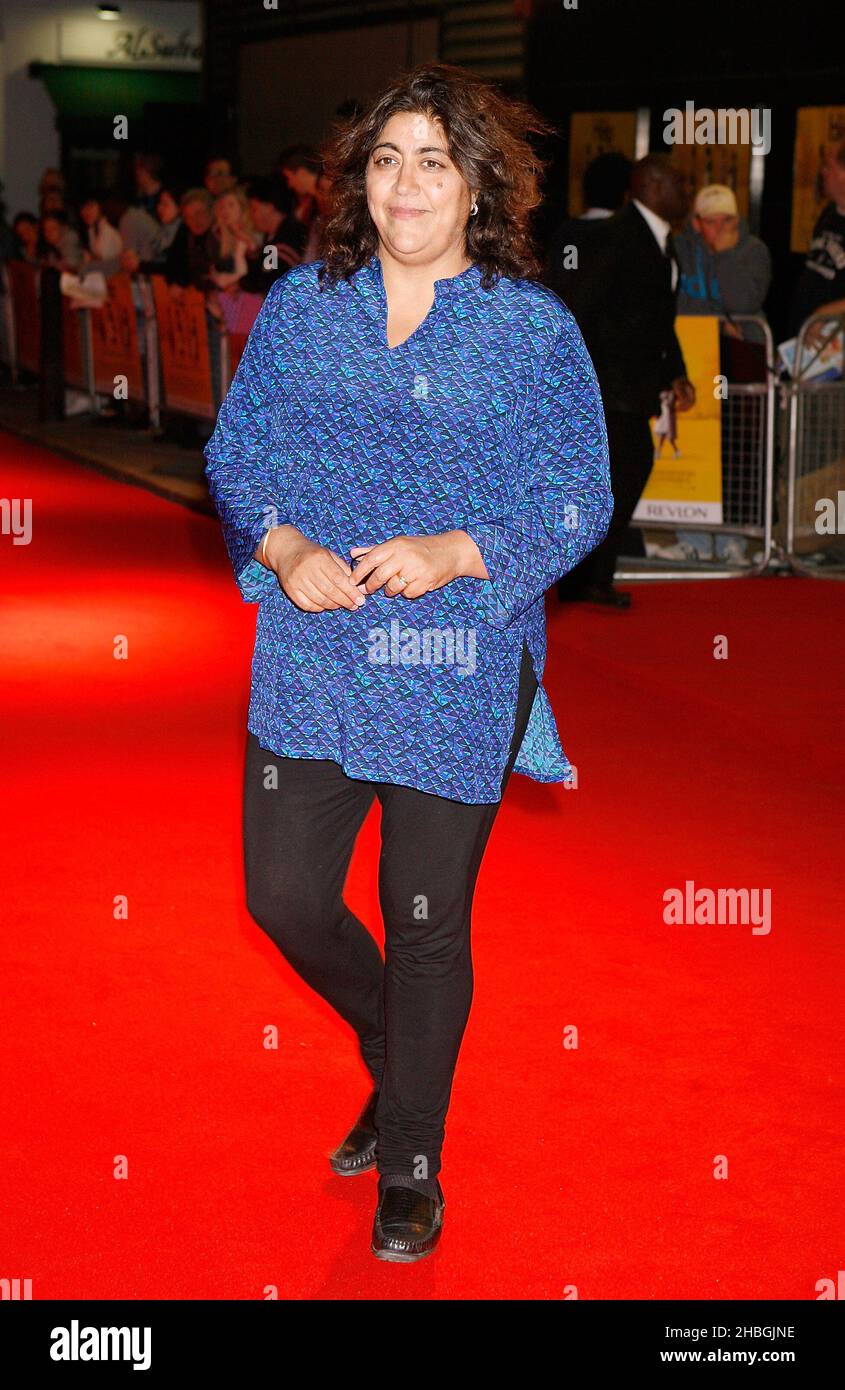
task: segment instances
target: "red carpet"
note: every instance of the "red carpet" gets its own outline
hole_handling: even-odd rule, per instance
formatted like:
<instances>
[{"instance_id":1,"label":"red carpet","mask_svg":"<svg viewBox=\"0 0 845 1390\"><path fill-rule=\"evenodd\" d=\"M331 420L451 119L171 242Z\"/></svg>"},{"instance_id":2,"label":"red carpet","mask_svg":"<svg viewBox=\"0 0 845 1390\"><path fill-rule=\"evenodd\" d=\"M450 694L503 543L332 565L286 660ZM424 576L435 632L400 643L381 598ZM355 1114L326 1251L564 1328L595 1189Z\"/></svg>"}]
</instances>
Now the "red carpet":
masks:
<instances>
[{"instance_id":1,"label":"red carpet","mask_svg":"<svg viewBox=\"0 0 845 1390\"><path fill-rule=\"evenodd\" d=\"M380 1264L368 1251L376 1177L334 1178L324 1157L346 1132L368 1090L351 1031L295 975L243 907L239 834L241 761L254 609L240 603L215 521L1 435L2 496L33 498L33 540L23 547L2 536L6 796L3 1075L3 1277L32 1278L34 1298L263 1298L273 1285L281 1298L561 1299L573 1285L582 1299L816 1299L816 1283L841 1269L841 1022L843 1014L841 637L845 589L833 583L781 579L637 587L630 615L550 607L549 689L568 754L580 771L578 791L513 778L481 873L474 923L475 999L455 1082L441 1177L447 1202L443 1241L432 1258L410 1267ZM770 934L742 925L665 925L662 894L689 879L698 887L771 888ZM378 933L374 859L377 825L371 817L355 855L347 897ZM729 659L713 660L716 635L728 637ZM268 1024L279 1028L278 1051L262 1046ZM578 1049L562 1046L569 1025L579 1028ZM115 896L128 898L128 918L114 918ZM127 638L128 660L113 659L117 637ZM727 1180L713 1178L719 1155L727 1157Z\"/></svg>"}]
</instances>

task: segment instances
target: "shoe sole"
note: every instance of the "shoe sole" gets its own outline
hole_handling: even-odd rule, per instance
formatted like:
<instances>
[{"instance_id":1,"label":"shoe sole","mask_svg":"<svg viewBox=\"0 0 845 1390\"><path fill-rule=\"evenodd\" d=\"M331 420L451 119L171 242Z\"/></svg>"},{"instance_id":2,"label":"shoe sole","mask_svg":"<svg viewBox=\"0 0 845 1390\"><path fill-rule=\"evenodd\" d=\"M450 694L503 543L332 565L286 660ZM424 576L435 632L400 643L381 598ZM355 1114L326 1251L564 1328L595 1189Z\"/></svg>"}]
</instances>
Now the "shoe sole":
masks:
<instances>
[{"instance_id":1,"label":"shoe sole","mask_svg":"<svg viewBox=\"0 0 845 1390\"><path fill-rule=\"evenodd\" d=\"M374 1157L368 1162L355 1167L337 1167L329 1160L333 1172L339 1176L353 1176L370 1171L376 1167L376 1158Z\"/></svg>"},{"instance_id":2,"label":"shoe sole","mask_svg":"<svg viewBox=\"0 0 845 1390\"><path fill-rule=\"evenodd\" d=\"M371 1251L376 1257L385 1262L408 1263L416 1262L432 1254L437 1247L433 1246L427 1250L417 1253L409 1253L393 1251L386 1249L379 1249L371 1244Z\"/></svg>"}]
</instances>

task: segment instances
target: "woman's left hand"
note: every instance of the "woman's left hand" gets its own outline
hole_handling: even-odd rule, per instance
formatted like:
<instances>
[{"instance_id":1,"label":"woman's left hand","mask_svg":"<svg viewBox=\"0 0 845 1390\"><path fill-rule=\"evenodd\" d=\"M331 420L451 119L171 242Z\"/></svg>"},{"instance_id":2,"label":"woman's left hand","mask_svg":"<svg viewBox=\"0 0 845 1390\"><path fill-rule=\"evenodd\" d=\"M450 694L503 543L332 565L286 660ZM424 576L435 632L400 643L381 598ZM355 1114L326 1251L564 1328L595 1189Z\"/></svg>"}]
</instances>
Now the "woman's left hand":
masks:
<instances>
[{"instance_id":1,"label":"woman's left hand","mask_svg":"<svg viewBox=\"0 0 845 1390\"><path fill-rule=\"evenodd\" d=\"M349 553L353 558L365 556L353 569L353 581L369 594L383 587L387 595L413 599L443 587L459 576L476 574L481 569L480 577L487 577L478 548L466 532L457 530L430 536L398 536L374 546L359 546L351 548Z\"/></svg>"}]
</instances>

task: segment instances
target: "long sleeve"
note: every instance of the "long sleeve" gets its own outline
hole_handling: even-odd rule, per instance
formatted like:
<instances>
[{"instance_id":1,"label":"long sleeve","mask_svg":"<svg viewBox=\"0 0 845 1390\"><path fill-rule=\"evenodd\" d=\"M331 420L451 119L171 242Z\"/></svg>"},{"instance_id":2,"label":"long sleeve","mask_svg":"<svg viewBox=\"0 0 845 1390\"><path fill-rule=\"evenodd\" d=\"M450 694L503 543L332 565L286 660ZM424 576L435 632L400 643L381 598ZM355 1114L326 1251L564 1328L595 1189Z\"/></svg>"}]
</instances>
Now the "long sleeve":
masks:
<instances>
[{"instance_id":1,"label":"long sleeve","mask_svg":"<svg viewBox=\"0 0 845 1390\"><path fill-rule=\"evenodd\" d=\"M464 528L477 544L490 577L483 582L482 593L487 621L499 628L508 627L536 601L554 581L573 568L605 537L614 508L610 485L607 434L598 383L580 331L568 310L561 310L566 316L560 323L550 352L535 370L537 378L523 418L522 461L525 482L523 499L510 515L468 520Z\"/></svg>"},{"instance_id":2,"label":"long sleeve","mask_svg":"<svg viewBox=\"0 0 845 1390\"><path fill-rule=\"evenodd\" d=\"M254 559L254 552L265 531L272 526L285 524L284 499L288 484L281 476L278 460L279 359L282 348L280 329L283 322L285 283L284 276L273 285L260 310L204 451L209 489L222 524L224 538L238 586L245 602L257 602L278 584L275 574Z\"/></svg>"}]
</instances>

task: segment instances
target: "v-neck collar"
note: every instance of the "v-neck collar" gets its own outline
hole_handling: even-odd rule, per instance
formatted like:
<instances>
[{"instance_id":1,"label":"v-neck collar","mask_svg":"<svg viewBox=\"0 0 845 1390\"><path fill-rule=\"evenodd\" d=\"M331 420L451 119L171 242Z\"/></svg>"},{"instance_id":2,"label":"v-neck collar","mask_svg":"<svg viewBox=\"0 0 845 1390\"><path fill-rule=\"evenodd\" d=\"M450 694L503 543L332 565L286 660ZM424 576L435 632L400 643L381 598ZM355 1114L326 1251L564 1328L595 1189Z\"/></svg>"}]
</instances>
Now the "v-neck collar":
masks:
<instances>
[{"instance_id":1,"label":"v-neck collar","mask_svg":"<svg viewBox=\"0 0 845 1390\"><path fill-rule=\"evenodd\" d=\"M380 257L375 253L354 274L355 285L360 289L366 309L375 318L386 320L387 302ZM434 303L429 313L444 304L475 291L480 283L481 272L478 263L474 262L457 276L440 278L434 281ZM400 344L387 351L398 351L404 344Z\"/></svg>"}]
</instances>

